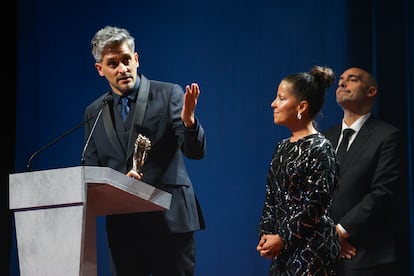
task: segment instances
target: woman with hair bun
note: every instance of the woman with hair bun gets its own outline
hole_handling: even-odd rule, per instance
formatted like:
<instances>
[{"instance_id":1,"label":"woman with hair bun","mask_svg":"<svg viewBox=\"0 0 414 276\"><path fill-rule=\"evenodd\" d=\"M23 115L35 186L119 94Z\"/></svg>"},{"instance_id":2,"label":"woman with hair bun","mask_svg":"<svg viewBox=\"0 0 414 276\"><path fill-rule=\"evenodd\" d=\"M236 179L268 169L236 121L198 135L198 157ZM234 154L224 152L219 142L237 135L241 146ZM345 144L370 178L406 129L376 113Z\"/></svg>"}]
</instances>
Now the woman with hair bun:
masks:
<instances>
[{"instance_id":1,"label":"woman with hair bun","mask_svg":"<svg viewBox=\"0 0 414 276\"><path fill-rule=\"evenodd\" d=\"M259 254L265 258L272 259L269 275L334 275L333 268L340 255L340 247L339 238L333 221L330 216L331 205L333 194L338 185L339 166L336 158L335 149L332 145L316 128L314 120L320 111L324 103L326 89L333 84L335 77L333 70L329 67L315 66L308 72L298 73L286 76L279 84L276 97L271 104L275 124L287 127L291 132L291 136L277 143L268 170L263 211L260 218L259 227L259 241L257 247Z\"/></svg>"}]
</instances>

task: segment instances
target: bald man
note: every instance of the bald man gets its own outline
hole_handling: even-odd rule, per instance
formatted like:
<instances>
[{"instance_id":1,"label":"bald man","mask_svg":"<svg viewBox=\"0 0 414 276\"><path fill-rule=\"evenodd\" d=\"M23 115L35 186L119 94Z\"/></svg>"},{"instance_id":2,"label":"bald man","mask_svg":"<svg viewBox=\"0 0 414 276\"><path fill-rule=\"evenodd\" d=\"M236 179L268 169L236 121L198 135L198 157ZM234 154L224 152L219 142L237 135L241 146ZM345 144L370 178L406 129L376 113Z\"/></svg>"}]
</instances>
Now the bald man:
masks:
<instances>
[{"instance_id":1,"label":"bald man","mask_svg":"<svg viewBox=\"0 0 414 276\"><path fill-rule=\"evenodd\" d=\"M397 197L401 186L401 151L400 133L397 128L387 123L374 118L372 111L378 92L377 82L371 74L363 69L354 67L346 70L340 76L336 93L336 101L343 110L343 118L341 123L323 132L337 149L341 143L343 130L348 128L352 129L347 150L340 162L340 181L339 187L334 196L332 208L332 217L335 221L341 244L341 259L336 267L337 275L356 275L361 276L376 275L397 275L400 268L396 228Z\"/></svg>"}]
</instances>

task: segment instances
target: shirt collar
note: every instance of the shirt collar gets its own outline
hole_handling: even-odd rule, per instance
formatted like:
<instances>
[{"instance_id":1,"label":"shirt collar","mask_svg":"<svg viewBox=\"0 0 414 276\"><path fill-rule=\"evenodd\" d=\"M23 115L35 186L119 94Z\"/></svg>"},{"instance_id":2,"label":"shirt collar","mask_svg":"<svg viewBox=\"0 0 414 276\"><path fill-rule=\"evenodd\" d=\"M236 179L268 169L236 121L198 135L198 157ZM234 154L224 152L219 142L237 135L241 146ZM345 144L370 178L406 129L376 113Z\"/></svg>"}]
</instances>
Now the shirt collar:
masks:
<instances>
[{"instance_id":1,"label":"shirt collar","mask_svg":"<svg viewBox=\"0 0 414 276\"><path fill-rule=\"evenodd\" d=\"M348 126L346 124L343 119L342 122L342 131L347 128L350 128L354 130L355 131L354 134L356 134L361 128L368 118L370 117L371 113L367 113L356 120L352 125Z\"/></svg>"}]
</instances>

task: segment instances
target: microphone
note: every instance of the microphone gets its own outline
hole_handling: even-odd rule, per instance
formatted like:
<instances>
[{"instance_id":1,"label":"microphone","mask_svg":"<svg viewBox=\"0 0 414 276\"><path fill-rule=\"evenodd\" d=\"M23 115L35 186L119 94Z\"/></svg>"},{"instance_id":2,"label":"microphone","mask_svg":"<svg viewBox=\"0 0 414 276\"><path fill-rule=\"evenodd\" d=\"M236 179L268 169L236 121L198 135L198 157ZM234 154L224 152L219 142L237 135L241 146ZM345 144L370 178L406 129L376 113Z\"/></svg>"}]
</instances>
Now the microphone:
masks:
<instances>
[{"instance_id":1,"label":"microphone","mask_svg":"<svg viewBox=\"0 0 414 276\"><path fill-rule=\"evenodd\" d=\"M98 121L99 121L99 117L100 118L104 108L107 104L111 103L114 101L113 96L112 94L109 94L103 99L101 107L97 115L95 116L96 118L93 125L91 130L86 141L82 152L81 161L81 165L84 165L85 159L85 154L93 134Z\"/></svg>"},{"instance_id":2,"label":"microphone","mask_svg":"<svg viewBox=\"0 0 414 276\"><path fill-rule=\"evenodd\" d=\"M32 160L39 154L50 147L70 134L91 120L95 118L101 114L103 110L103 109L108 103L113 101L113 96L110 94L105 96L102 102L102 106L98 114L82 122L74 127L70 129L60 136L50 142L44 146L33 153L28 160L26 167L28 172L32 171L31 164Z\"/></svg>"}]
</instances>

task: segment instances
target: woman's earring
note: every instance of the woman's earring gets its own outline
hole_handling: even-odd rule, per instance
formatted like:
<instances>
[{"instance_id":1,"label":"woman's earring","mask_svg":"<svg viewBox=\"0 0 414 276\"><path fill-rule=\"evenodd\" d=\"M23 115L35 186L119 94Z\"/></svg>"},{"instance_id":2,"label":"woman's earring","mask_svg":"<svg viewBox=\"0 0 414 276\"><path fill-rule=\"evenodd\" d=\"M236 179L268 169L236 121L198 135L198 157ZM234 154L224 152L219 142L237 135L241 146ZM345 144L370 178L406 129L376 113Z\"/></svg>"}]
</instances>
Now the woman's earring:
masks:
<instances>
[{"instance_id":1,"label":"woman's earring","mask_svg":"<svg viewBox=\"0 0 414 276\"><path fill-rule=\"evenodd\" d=\"M297 115L297 119L301 120L302 117L300 112L298 112Z\"/></svg>"}]
</instances>

